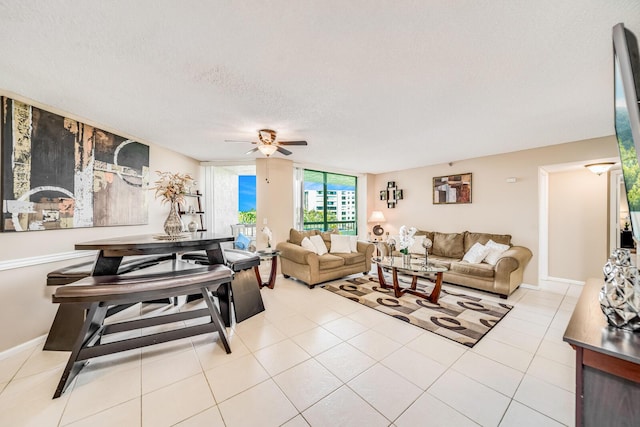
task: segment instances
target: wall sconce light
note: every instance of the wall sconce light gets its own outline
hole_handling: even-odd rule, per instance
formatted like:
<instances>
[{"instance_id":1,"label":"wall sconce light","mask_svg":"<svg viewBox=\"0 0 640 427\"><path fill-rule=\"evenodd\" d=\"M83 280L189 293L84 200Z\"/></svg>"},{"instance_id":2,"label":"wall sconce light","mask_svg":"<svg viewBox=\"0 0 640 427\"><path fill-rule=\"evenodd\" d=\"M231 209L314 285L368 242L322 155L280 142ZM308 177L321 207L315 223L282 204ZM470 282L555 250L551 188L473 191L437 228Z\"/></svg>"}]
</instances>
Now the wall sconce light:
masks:
<instances>
[{"instance_id":1,"label":"wall sconce light","mask_svg":"<svg viewBox=\"0 0 640 427\"><path fill-rule=\"evenodd\" d=\"M386 220L382 212L380 211L373 211L369 219L368 220L369 223L376 223L376 224L373 228L373 234L377 236L381 236L384 232L384 230L380 225L381 222L385 222Z\"/></svg>"},{"instance_id":2,"label":"wall sconce light","mask_svg":"<svg viewBox=\"0 0 640 427\"><path fill-rule=\"evenodd\" d=\"M588 164L584 166L589 169L589 170L597 175L601 175L601 174L606 172L616 163L612 162L600 162L598 163Z\"/></svg>"}]
</instances>

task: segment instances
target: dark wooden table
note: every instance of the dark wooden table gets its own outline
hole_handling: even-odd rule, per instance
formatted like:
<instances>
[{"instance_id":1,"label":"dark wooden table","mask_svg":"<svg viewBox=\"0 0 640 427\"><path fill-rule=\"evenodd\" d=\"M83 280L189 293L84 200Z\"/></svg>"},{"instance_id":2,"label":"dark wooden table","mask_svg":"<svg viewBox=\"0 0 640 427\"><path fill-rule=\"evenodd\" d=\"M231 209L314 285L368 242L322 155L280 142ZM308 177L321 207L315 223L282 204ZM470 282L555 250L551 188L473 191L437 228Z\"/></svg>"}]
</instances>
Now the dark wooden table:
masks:
<instances>
[{"instance_id":1,"label":"dark wooden table","mask_svg":"<svg viewBox=\"0 0 640 427\"><path fill-rule=\"evenodd\" d=\"M173 240L157 239L158 234L137 235L103 239L79 243L75 245L75 250L98 250L92 271L92 275L96 276L105 275L115 275L124 256L143 256L165 254L175 254L183 252L205 250L211 264L225 264L226 261L220 243L234 241L233 235L217 235L212 232L202 232L188 233L185 238ZM84 321L84 309L71 307L66 309L64 314L58 313L49 333L48 344L48 349L63 350L71 350L75 339ZM226 326L230 326L231 322L230 309L230 292L227 286L220 286L218 293L220 312Z\"/></svg>"},{"instance_id":2,"label":"dark wooden table","mask_svg":"<svg viewBox=\"0 0 640 427\"><path fill-rule=\"evenodd\" d=\"M260 274L259 267L255 265L254 269L258 283L260 288L264 287L268 287L270 289L274 289L277 273L277 259L280 254L280 251L274 250L271 251L267 250L259 250L254 253L259 256L261 261L270 261L271 265L269 278L267 282L263 282Z\"/></svg>"},{"instance_id":3,"label":"dark wooden table","mask_svg":"<svg viewBox=\"0 0 640 427\"><path fill-rule=\"evenodd\" d=\"M605 282L599 279L588 279L564 334L563 340L571 345L576 350L576 426L640 426L640 351L640 334L610 326L599 305L599 292Z\"/></svg>"}]
</instances>

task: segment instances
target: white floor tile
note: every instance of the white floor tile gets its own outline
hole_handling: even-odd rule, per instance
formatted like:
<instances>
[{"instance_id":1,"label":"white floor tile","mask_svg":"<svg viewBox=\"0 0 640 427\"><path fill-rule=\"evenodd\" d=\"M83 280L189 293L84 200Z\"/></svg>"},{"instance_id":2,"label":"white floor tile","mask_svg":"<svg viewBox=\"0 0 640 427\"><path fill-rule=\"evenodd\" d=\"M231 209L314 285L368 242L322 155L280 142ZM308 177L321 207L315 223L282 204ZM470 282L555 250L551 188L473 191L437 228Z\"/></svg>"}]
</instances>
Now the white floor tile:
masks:
<instances>
[{"instance_id":1,"label":"white floor tile","mask_svg":"<svg viewBox=\"0 0 640 427\"><path fill-rule=\"evenodd\" d=\"M100 412L96 414L67 425L64 427L108 427L112 426L127 427L141 426L141 397L136 398Z\"/></svg>"},{"instance_id":2,"label":"white floor tile","mask_svg":"<svg viewBox=\"0 0 640 427\"><path fill-rule=\"evenodd\" d=\"M170 356L164 359L142 364L142 393L144 394L195 375L201 373L202 369L196 353L192 350L188 350ZM172 369L166 367L171 365Z\"/></svg>"},{"instance_id":3,"label":"white floor tile","mask_svg":"<svg viewBox=\"0 0 640 427\"><path fill-rule=\"evenodd\" d=\"M272 380L268 380L235 396L219 405L220 411L226 427L248 427L259 426L264 427L275 426L279 426L295 417L299 413L292 404Z\"/></svg>"},{"instance_id":4,"label":"white floor tile","mask_svg":"<svg viewBox=\"0 0 640 427\"><path fill-rule=\"evenodd\" d=\"M416 338L416 339L407 344L407 347L416 351L446 366L450 366L463 354L468 350L467 347L432 333L424 333Z\"/></svg>"},{"instance_id":5,"label":"white floor tile","mask_svg":"<svg viewBox=\"0 0 640 427\"><path fill-rule=\"evenodd\" d=\"M328 370L314 359L310 359L296 366L281 373L273 378L278 385L289 399L296 407L299 411L303 411L340 387L344 384Z\"/></svg>"},{"instance_id":6,"label":"white floor tile","mask_svg":"<svg viewBox=\"0 0 640 427\"><path fill-rule=\"evenodd\" d=\"M282 427L309 427L309 425L301 415L299 415L282 425Z\"/></svg>"},{"instance_id":7,"label":"white floor tile","mask_svg":"<svg viewBox=\"0 0 640 427\"><path fill-rule=\"evenodd\" d=\"M231 353L226 353L225 349L216 341L211 343L210 334L205 334L199 340L193 339L193 344L203 370L207 370L230 362L251 353L242 341L237 334L232 334L227 338L231 349Z\"/></svg>"},{"instance_id":8,"label":"white floor tile","mask_svg":"<svg viewBox=\"0 0 640 427\"><path fill-rule=\"evenodd\" d=\"M39 346L34 345L27 348L23 349L1 359L0 360L0 382L6 382L12 379L21 367L33 353L39 351ZM69 355L69 352L59 353Z\"/></svg>"},{"instance_id":9,"label":"white floor tile","mask_svg":"<svg viewBox=\"0 0 640 427\"><path fill-rule=\"evenodd\" d=\"M492 426L498 425L510 402L509 398L463 375L451 370L444 374L429 388L428 393L436 397L459 412L465 415L481 425Z\"/></svg>"},{"instance_id":10,"label":"white floor tile","mask_svg":"<svg viewBox=\"0 0 640 427\"><path fill-rule=\"evenodd\" d=\"M533 353L528 352L492 339L485 336L472 350L473 352L498 362L522 372L525 372L529 365L533 357Z\"/></svg>"},{"instance_id":11,"label":"white floor tile","mask_svg":"<svg viewBox=\"0 0 640 427\"><path fill-rule=\"evenodd\" d=\"M300 314L295 314L284 318L280 318L272 321L273 325L277 328L284 334L289 337L294 336L314 328L319 325L306 317Z\"/></svg>"},{"instance_id":12,"label":"white floor tile","mask_svg":"<svg viewBox=\"0 0 640 427\"><path fill-rule=\"evenodd\" d=\"M343 342L342 340L322 327L317 327L298 335L292 337L292 340L305 350L308 353L313 356L323 352Z\"/></svg>"},{"instance_id":13,"label":"white floor tile","mask_svg":"<svg viewBox=\"0 0 640 427\"><path fill-rule=\"evenodd\" d=\"M374 364L375 360L355 348L347 343L342 343L316 356L316 360L318 361L342 381L346 382L353 378Z\"/></svg>"},{"instance_id":14,"label":"white floor tile","mask_svg":"<svg viewBox=\"0 0 640 427\"><path fill-rule=\"evenodd\" d=\"M69 357L70 352L52 351L43 351L38 348L37 350L33 352L16 373L15 378L19 378L39 373L53 369L64 369Z\"/></svg>"},{"instance_id":15,"label":"white floor tile","mask_svg":"<svg viewBox=\"0 0 640 427\"><path fill-rule=\"evenodd\" d=\"M535 353L537 350L542 340L542 337L538 337L519 331L498 325L493 329L490 332L487 336L489 338L509 345L520 349L530 353Z\"/></svg>"},{"instance_id":16,"label":"white floor tile","mask_svg":"<svg viewBox=\"0 0 640 427\"><path fill-rule=\"evenodd\" d=\"M544 415L514 400L511 403L504 417L500 424L500 427L562 427L563 425Z\"/></svg>"},{"instance_id":17,"label":"white floor tile","mask_svg":"<svg viewBox=\"0 0 640 427\"><path fill-rule=\"evenodd\" d=\"M424 393L395 421L394 425L398 427L413 427L417 426L426 427L476 427L479 425L428 393Z\"/></svg>"},{"instance_id":18,"label":"white floor tile","mask_svg":"<svg viewBox=\"0 0 640 427\"><path fill-rule=\"evenodd\" d=\"M391 423L347 386L343 386L305 411L302 414L311 426L316 427L365 426L370 427L383 426L387 426Z\"/></svg>"},{"instance_id":19,"label":"white floor tile","mask_svg":"<svg viewBox=\"0 0 640 427\"><path fill-rule=\"evenodd\" d=\"M170 426L187 419L215 405L214 399L204 374L202 373L175 383L142 396L142 427L151 427Z\"/></svg>"},{"instance_id":20,"label":"white floor tile","mask_svg":"<svg viewBox=\"0 0 640 427\"><path fill-rule=\"evenodd\" d=\"M274 376L281 372L306 360L310 357L303 349L290 339L285 340L256 351L254 355L270 375Z\"/></svg>"},{"instance_id":21,"label":"white floor tile","mask_svg":"<svg viewBox=\"0 0 640 427\"><path fill-rule=\"evenodd\" d=\"M575 407L575 398L574 394L559 387L555 386L526 374L513 399L531 408L565 425L569 425L574 421Z\"/></svg>"},{"instance_id":22,"label":"white floor tile","mask_svg":"<svg viewBox=\"0 0 640 427\"><path fill-rule=\"evenodd\" d=\"M519 371L472 352L467 352L451 367L453 369L476 381L489 387L509 397L513 396L518 386L524 375L523 373Z\"/></svg>"},{"instance_id":23,"label":"white floor tile","mask_svg":"<svg viewBox=\"0 0 640 427\"><path fill-rule=\"evenodd\" d=\"M393 421L417 399L421 395L423 391L418 387L390 369L380 364L378 363L349 382L348 386L373 407L388 419Z\"/></svg>"},{"instance_id":24,"label":"white floor tile","mask_svg":"<svg viewBox=\"0 0 640 427\"><path fill-rule=\"evenodd\" d=\"M385 319L375 325L372 329L385 336L404 345L415 339L422 334L426 332L423 329L398 319L391 316L385 315Z\"/></svg>"},{"instance_id":25,"label":"white floor tile","mask_svg":"<svg viewBox=\"0 0 640 427\"><path fill-rule=\"evenodd\" d=\"M541 344L537 354L544 357L566 365L570 367L575 367L575 363L576 353L568 343L562 342L558 342L544 339Z\"/></svg>"},{"instance_id":26,"label":"white floor tile","mask_svg":"<svg viewBox=\"0 0 640 427\"><path fill-rule=\"evenodd\" d=\"M575 381L575 369L564 364L536 355L527 371L527 374L562 388L572 393L575 391L576 384Z\"/></svg>"},{"instance_id":27,"label":"white floor tile","mask_svg":"<svg viewBox=\"0 0 640 427\"><path fill-rule=\"evenodd\" d=\"M334 320L323 325L324 328L338 337L344 340L347 340L353 337L366 331L368 328L360 323L353 320L347 317L343 317L338 319Z\"/></svg>"},{"instance_id":28,"label":"white floor tile","mask_svg":"<svg viewBox=\"0 0 640 427\"><path fill-rule=\"evenodd\" d=\"M203 426L212 427L226 427L223 421L219 410L217 406L214 406L203 411L175 425L177 427L199 427Z\"/></svg>"},{"instance_id":29,"label":"white floor tile","mask_svg":"<svg viewBox=\"0 0 640 427\"><path fill-rule=\"evenodd\" d=\"M426 390L441 375L447 370L446 366L415 351L406 347L402 347L381 361L381 363L415 384L423 390Z\"/></svg>"},{"instance_id":30,"label":"white floor tile","mask_svg":"<svg viewBox=\"0 0 640 427\"><path fill-rule=\"evenodd\" d=\"M384 358L401 347L401 344L373 330L369 330L348 340L349 343L371 357L375 360L378 361Z\"/></svg>"},{"instance_id":31,"label":"white floor tile","mask_svg":"<svg viewBox=\"0 0 640 427\"><path fill-rule=\"evenodd\" d=\"M217 403L222 402L229 398L262 382L269 378L269 374L257 360L253 354L248 354L240 358L220 366L210 369L205 372Z\"/></svg>"}]
</instances>

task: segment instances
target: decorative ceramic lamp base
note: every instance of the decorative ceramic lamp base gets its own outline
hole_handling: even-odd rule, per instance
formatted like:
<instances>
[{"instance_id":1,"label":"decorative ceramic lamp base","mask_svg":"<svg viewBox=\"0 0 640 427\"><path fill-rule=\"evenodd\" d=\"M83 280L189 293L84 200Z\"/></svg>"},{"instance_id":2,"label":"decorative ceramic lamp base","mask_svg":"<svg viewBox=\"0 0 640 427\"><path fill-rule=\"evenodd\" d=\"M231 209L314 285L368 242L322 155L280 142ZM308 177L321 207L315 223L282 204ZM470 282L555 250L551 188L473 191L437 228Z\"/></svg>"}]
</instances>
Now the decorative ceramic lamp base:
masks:
<instances>
[{"instance_id":1,"label":"decorative ceramic lamp base","mask_svg":"<svg viewBox=\"0 0 640 427\"><path fill-rule=\"evenodd\" d=\"M640 330L640 290L638 269L631 265L629 249L617 249L612 252L610 259L603 268L605 279L605 283L599 295L600 306L607 318L609 324L619 328L636 332Z\"/></svg>"}]
</instances>

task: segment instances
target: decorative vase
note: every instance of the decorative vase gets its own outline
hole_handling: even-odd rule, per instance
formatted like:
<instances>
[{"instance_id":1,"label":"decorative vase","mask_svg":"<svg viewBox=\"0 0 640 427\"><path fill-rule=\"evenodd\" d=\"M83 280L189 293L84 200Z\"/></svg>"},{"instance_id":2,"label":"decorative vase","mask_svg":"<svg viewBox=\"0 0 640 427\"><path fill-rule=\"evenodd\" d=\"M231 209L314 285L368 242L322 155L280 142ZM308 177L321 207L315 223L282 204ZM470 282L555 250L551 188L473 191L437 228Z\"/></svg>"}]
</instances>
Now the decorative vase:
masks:
<instances>
[{"instance_id":1,"label":"decorative vase","mask_svg":"<svg viewBox=\"0 0 640 427\"><path fill-rule=\"evenodd\" d=\"M194 221L190 221L187 227L188 227L189 232L196 232L198 227L196 222Z\"/></svg>"},{"instance_id":2,"label":"decorative vase","mask_svg":"<svg viewBox=\"0 0 640 427\"><path fill-rule=\"evenodd\" d=\"M164 223L164 230L167 235L172 236L179 236L183 229L183 224L181 219L176 208L176 203L172 202L170 206L170 210L167 218Z\"/></svg>"},{"instance_id":3,"label":"decorative vase","mask_svg":"<svg viewBox=\"0 0 640 427\"><path fill-rule=\"evenodd\" d=\"M600 306L607 318L609 324L619 328L636 332L640 330L640 289L638 269L631 265L630 251L626 249L615 249L603 268L605 283L599 295Z\"/></svg>"},{"instance_id":4,"label":"decorative vase","mask_svg":"<svg viewBox=\"0 0 640 427\"><path fill-rule=\"evenodd\" d=\"M405 266L410 266L411 260L411 255L407 253L403 253L402 258L404 267Z\"/></svg>"}]
</instances>

